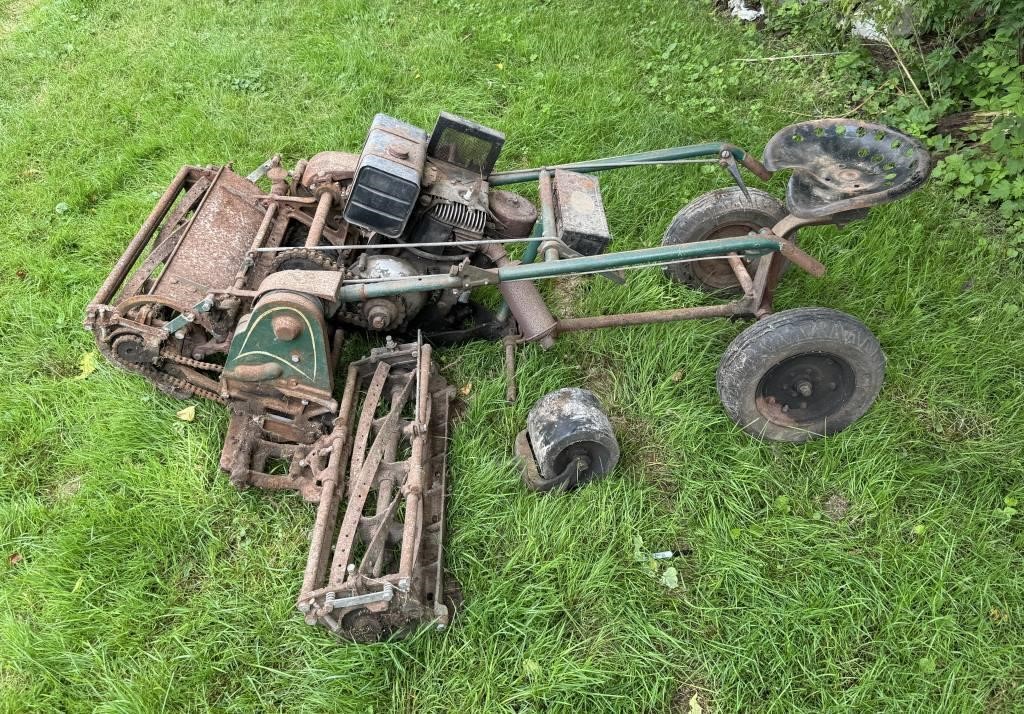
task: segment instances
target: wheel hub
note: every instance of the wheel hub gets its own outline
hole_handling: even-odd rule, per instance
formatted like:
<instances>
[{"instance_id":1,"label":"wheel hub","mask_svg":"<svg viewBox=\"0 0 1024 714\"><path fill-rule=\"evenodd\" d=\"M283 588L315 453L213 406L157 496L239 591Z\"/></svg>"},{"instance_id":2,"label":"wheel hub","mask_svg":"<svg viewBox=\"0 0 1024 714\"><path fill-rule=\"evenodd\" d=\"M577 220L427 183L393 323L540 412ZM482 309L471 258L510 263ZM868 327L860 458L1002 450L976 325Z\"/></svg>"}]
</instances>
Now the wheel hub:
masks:
<instances>
[{"instance_id":1,"label":"wheel hub","mask_svg":"<svg viewBox=\"0 0 1024 714\"><path fill-rule=\"evenodd\" d=\"M846 361L836 355L824 353L809 353L789 357L770 369L761 380L756 398L759 409L765 417L776 423L785 424L805 424L819 421L837 412L851 397L855 390L855 378L853 370Z\"/></svg>"},{"instance_id":2,"label":"wheel hub","mask_svg":"<svg viewBox=\"0 0 1024 714\"><path fill-rule=\"evenodd\" d=\"M736 287L738 283L735 274L726 259L707 259L693 262L692 271L697 279L716 290L726 290ZM707 236L707 240L732 237L741 237L760 230L761 226L757 226L752 223L734 223L719 228ZM746 260L749 270L753 274L753 266Z\"/></svg>"}]
</instances>

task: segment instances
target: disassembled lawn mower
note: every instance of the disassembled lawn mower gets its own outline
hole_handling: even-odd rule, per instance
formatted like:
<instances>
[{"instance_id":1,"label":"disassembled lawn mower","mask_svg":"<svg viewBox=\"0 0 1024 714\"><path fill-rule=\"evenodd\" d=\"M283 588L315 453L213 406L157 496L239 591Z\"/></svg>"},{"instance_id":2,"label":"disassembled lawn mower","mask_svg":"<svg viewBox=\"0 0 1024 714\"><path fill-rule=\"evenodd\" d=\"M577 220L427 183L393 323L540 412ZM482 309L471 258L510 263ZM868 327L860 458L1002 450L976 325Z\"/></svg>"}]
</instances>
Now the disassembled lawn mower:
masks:
<instances>
[{"instance_id":1,"label":"disassembled lawn mower","mask_svg":"<svg viewBox=\"0 0 1024 714\"><path fill-rule=\"evenodd\" d=\"M862 219L870 206L897 199L925 182L930 159L919 143L886 127L839 118L801 123L782 129L766 146L764 164L738 147L714 142L539 169L492 172L505 138L499 132L443 112L431 134L385 115L375 117L361 153L323 152L287 170L275 156L245 179L229 167L185 167L179 172L88 307L86 323L104 356L177 397L198 396L224 403L232 412L220 464L235 485L294 490L317 507L311 550L297 604L308 620L355 640L372 640L423 622L448 625L443 566L448 415L452 392L431 361L431 347L477 338L504 339L513 399L515 348L526 341L548 348L564 332L709 317L756 319L728 348L718 371L718 390L728 415L746 431L763 438L796 442L842 430L869 409L883 381L884 361L876 338L856 319L824 308L772 312L773 293L787 261L820 278L826 269L794 242L798 227ZM595 172L619 168L695 162L720 163L738 185L699 197L675 216L660 247L605 253L611 237ZM593 394L563 389L538 403L517 443L532 489L570 488L611 470L619 448ZM698 290L738 294L726 304L556 320L533 280L594 273L622 282L624 269L662 266L668 277ZM345 329L388 335L385 345L348 367L340 404L334 394ZM785 208L767 193L745 188L739 166L765 181L777 170L792 169ZM471 299L474 287L497 285L505 304L495 313ZM529 199L498 187L538 181L541 216ZM525 248L517 261L504 248L517 242Z\"/></svg>"}]
</instances>

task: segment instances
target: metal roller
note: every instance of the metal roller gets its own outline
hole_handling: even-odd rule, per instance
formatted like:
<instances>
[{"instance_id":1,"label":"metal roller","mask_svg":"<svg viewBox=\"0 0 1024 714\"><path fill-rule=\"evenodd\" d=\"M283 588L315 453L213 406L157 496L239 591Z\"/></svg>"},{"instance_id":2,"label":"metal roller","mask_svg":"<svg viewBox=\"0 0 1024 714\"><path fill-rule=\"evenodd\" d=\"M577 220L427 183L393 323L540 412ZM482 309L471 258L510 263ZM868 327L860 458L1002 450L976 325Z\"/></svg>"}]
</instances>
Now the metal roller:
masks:
<instances>
[{"instance_id":1,"label":"metal roller","mask_svg":"<svg viewBox=\"0 0 1024 714\"><path fill-rule=\"evenodd\" d=\"M524 462L524 481L531 490L571 489L609 473L618 462L620 451L612 426L593 392L577 388L564 388L543 396L528 413L526 429L520 433L516 447Z\"/></svg>"}]
</instances>

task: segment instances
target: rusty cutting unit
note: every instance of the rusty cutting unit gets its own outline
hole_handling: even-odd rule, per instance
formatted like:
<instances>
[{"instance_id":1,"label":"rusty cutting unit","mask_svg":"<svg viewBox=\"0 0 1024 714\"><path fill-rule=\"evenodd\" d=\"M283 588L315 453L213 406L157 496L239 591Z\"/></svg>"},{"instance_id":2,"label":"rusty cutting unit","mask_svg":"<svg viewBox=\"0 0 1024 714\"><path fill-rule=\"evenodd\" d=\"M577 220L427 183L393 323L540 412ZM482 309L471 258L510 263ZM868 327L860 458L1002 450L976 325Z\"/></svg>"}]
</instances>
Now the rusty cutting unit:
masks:
<instances>
[{"instance_id":1,"label":"rusty cutting unit","mask_svg":"<svg viewBox=\"0 0 1024 714\"><path fill-rule=\"evenodd\" d=\"M294 490L316 507L311 549L296 605L308 621L355 640L374 640L427 621L443 629L452 616L443 575L450 389L431 358L433 347L478 338L505 339L512 398L516 345L529 341L548 347L564 332L709 317L743 318L755 321L729 346L718 371L718 389L727 413L742 429L762 438L795 442L840 431L868 410L881 386L884 364L879 344L863 324L848 315L825 309L771 310L775 286L790 262L819 278L826 269L796 244L796 230L805 225L847 222L918 187L928 175L929 157L917 142L884 126L842 119L807 122L784 128L766 146L764 162L730 143L701 144L538 169L494 172L505 138L497 131L443 112L431 133L383 114L375 116L360 154L324 151L287 169L276 156L245 178L228 167L182 167L87 308L86 326L109 361L144 376L173 397L200 397L224 403L231 414L220 465L236 486ZM606 169L712 161L726 169L737 185L704 195L680 210L657 247L608 253L610 235L596 173ZM571 488L609 471L619 450L593 394L565 389L533 410L516 449L529 462L526 483L534 489ZM596 274L621 282L626 270L654 266L688 287L734 299L705 306L567 319L553 317L535 281L577 274ZM354 330L388 337L364 359L340 365L344 334ZM785 204L743 183L740 167L765 180L776 170L792 170ZM473 290L496 285L505 302L493 312L473 299ZM503 186L537 181L540 208ZM339 395L334 375L345 374ZM505 249L523 247L514 260Z\"/></svg>"}]
</instances>

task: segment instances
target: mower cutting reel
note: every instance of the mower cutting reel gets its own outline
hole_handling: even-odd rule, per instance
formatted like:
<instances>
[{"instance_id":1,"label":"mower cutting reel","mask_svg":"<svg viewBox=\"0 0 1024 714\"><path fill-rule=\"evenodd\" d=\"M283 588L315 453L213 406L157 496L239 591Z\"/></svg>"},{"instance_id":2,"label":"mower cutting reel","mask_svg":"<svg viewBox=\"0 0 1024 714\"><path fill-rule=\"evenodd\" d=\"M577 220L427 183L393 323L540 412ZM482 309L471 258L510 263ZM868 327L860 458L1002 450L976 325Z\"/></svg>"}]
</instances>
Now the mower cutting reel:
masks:
<instances>
[{"instance_id":1,"label":"mower cutting reel","mask_svg":"<svg viewBox=\"0 0 1024 714\"><path fill-rule=\"evenodd\" d=\"M321 624L340 636L357 641L373 641L427 621L443 630L452 614L444 602L445 588L443 560L449 405L454 392L438 374L429 345L413 344L374 350L369 358L350 363L340 412L332 431L306 452L301 462L312 474L319 489L317 513L303 583L297 603L309 624Z\"/></svg>"}]
</instances>

